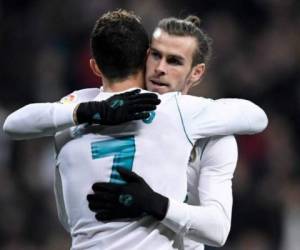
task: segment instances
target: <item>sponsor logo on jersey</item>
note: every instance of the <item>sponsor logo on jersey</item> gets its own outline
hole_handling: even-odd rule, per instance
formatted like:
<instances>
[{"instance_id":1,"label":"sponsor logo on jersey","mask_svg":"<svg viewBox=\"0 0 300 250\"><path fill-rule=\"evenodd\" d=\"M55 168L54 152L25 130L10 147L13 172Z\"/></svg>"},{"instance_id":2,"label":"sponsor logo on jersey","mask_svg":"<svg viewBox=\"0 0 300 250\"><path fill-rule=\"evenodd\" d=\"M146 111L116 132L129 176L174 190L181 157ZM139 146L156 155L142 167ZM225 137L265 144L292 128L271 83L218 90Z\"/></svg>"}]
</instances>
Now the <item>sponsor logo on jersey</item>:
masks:
<instances>
[{"instance_id":1,"label":"sponsor logo on jersey","mask_svg":"<svg viewBox=\"0 0 300 250\"><path fill-rule=\"evenodd\" d=\"M60 101L60 103L64 104L68 104L74 102L77 98L78 97L74 94L71 94L67 96L62 98Z\"/></svg>"}]
</instances>

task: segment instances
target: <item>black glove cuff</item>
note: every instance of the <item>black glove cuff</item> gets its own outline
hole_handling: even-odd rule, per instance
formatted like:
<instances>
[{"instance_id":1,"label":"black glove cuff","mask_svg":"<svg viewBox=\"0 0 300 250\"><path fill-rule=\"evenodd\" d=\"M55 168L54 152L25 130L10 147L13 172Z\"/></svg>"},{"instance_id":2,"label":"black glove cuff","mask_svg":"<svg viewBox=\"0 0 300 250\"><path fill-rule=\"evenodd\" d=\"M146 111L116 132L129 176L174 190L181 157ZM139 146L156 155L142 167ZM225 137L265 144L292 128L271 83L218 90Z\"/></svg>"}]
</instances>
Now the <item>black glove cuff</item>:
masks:
<instances>
[{"instance_id":1,"label":"black glove cuff","mask_svg":"<svg viewBox=\"0 0 300 250\"><path fill-rule=\"evenodd\" d=\"M80 103L77 109L76 114L78 124L87 123L93 123L96 119L95 115L97 115L99 118L99 122L97 123L100 123L101 119L101 117L105 117L105 110L103 106L104 106L104 102L97 102L93 101L93 102Z\"/></svg>"},{"instance_id":2,"label":"black glove cuff","mask_svg":"<svg viewBox=\"0 0 300 250\"><path fill-rule=\"evenodd\" d=\"M168 210L169 203L169 199L166 197L158 193L154 193L153 196L152 202L150 205L151 209L149 210L152 210L147 213L151 214L154 217L159 220L163 220L165 217Z\"/></svg>"}]
</instances>

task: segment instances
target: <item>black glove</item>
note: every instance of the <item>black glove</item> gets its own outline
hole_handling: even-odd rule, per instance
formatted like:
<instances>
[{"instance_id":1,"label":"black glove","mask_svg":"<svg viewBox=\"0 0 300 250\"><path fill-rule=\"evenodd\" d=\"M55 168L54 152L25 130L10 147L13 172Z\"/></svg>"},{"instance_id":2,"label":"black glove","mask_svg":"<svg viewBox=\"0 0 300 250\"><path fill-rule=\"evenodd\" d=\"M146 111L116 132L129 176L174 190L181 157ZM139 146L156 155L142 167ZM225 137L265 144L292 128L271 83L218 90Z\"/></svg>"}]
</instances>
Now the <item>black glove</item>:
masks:
<instances>
[{"instance_id":1,"label":"black glove","mask_svg":"<svg viewBox=\"0 0 300 250\"><path fill-rule=\"evenodd\" d=\"M86 123L92 124L111 125L117 125L126 122L134 120L145 119L149 117L149 111L153 111L160 102L157 95L153 93L140 93L141 89L137 89L132 91L119 94L113 96L103 101L95 101L80 103L75 110L75 119L77 124Z\"/></svg>"},{"instance_id":2,"label":"black glove","mask_svg":"<svg viewBox=\"0 0 300 250\"><path fill-rule=\"evenodd\" d=\"M124 218L134 218L143 215L144 213L151 215L161 221L165 216L167 212L169 199L164 196L154 192L144 180L144 179L135 173L119 167L117 170L123 179L127 182L126 184L104 183L97 183L93 184L92 188L95 193L87 195L87 199L89 203L89 208L96 213L96 219L100 221L103 220L110 220Z\"/></svg>"}]
</instances>

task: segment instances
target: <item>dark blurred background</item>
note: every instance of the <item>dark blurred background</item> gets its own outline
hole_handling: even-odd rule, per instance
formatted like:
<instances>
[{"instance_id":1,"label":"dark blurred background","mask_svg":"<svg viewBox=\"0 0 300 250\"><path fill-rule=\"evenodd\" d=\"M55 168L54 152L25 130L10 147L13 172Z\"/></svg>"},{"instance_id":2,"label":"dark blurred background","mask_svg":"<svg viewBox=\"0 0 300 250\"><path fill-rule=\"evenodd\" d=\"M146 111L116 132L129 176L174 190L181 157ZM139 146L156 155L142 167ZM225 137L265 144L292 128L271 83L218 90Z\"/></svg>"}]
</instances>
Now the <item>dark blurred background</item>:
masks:
<instances>
[{"instance_id":1,"label":"dark blurred background","mask_svg":"<svg viewBox=\"0 0 300 250\"><path fill-rule=\"evenodd\" d=\"M269 118L269 127L259 135L237 137L239 145L239 160L233 184L234 196L232 227L228 241L222 249L239 250L300 250L300 196L299 135L298 130L300 123L300 81L299 77L300 53L300 1L292 0L193 1L189 0L182 1L94 0L85 1L81 0L33 0L29 1L1 0L0 5L0 126L9 113L31 102L45 102L58 100L73 90L99 85L89 70L88 63L89 55L89 34L97 17L106 11L121 8L135 11L139 15L150 34L157 23L161 18L169 16L184 17L189 14L197 14L202 20L203 29L214 39L214 53L210 66L202 83L193 90L192 94L214 98L231 97L246 98L260 105L266 112ZM68 249L70 245L70 238L58 222L53 191L54 152L51 138L28 141L11 141L0 130L0 249L9 250L41 250Z\"/></svg>"}]
</instances>

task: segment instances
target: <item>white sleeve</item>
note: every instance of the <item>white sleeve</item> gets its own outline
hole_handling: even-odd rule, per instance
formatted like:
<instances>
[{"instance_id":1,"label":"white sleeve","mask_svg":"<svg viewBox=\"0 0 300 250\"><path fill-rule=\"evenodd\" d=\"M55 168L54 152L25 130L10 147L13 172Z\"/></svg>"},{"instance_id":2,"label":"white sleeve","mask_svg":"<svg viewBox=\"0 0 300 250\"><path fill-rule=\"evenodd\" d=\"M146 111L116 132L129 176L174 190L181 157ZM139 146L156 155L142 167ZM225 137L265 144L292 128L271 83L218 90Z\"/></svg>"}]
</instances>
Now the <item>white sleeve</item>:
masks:
<instances>
[{"instance_id":1,"label":"white sleeve","mask_svg":"<svg viewBox=\"0 0 300 250\"><path fill-rule=\"evenodd\" d=\"M78 103L92 101L100 92L100 88L87 88L85 89L77 90L65 96L57 103L36 103L27 105L14 112L7 117L3 126L3 130L13 139L19 140L24 139L29 139L55 135L55 133L62 130L75 125L73 118L73 113L75 108Z\"/></svg>"},{"instance_id":2,"label":"white sleeve","mask_svg":"<svg viewBox=\"0 0 300 250\"><path fill-rule=\"evenodd\" d=\"M169 207L166 216L162 222L174 231L197 242L213 246L220 246L224 245L230 230L232 205L232 180L237 161L237 147L236 142L233 136L219 137L211 138L204 149L200 164L196 167L198 168L197 173L199 174L197 180L198 186L192 188L197 188L199 204L195 205L191 205L169 199Z\"/></svg>"},{"instance_id":3,"label":"white sleeve","mask_svg":"<svg viewBox=\"0 0 300 250\"><path fill-rule=\"evenodd\" d=\"M214 100L202 98L198 98L189 96L178 96L179 100L179 106L182 110L183 120L187 129L190 139L195 140L207 137L218 135L249 134L254 134L263 131L266 127L268 123L268 119L264 111L259 107L250 101L241 99L222 99Z\"/></svg>"},{"instance_id":4,"label":"white sleeve","mask_svg":"<svg viewBox=\"0 0 300 250\"><path fill-rule=\"evenodd\" d=\"M56 132L61 130L75 125L73 118L73 111L76 105L76 104L47 103L46 103L38 103L34 104L30 104L23 107L9 115L6 119L3 126L3 130L12 138L17 140L24 139L28 139L41 137L48 136L53 136Z\"/></svg>"}]
</instances>

